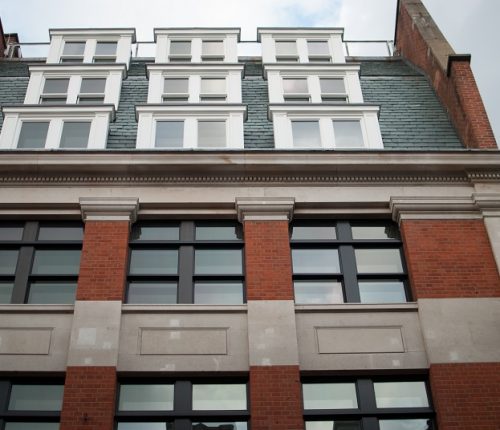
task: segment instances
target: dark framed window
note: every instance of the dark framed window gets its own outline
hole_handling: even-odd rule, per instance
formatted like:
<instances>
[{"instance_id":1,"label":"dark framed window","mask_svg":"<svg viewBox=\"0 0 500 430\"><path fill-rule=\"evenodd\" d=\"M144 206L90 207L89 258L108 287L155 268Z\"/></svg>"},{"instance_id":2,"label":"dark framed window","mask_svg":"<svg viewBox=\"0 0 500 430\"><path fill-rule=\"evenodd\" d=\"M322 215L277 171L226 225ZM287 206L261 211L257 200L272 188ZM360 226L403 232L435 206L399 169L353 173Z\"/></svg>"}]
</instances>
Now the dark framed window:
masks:
<instances>
[{"instance_id":1,"label":"dark framed window","mask_svg":"<svg viewBox=\"0 0 500 430\"><path fill-rule=\"evenodd\" d=\"M0 223L0 303L60 304L73 304L75 297L83 236L83 224L76 222L43 222L30 221L22 222Z\"/></svg>"},{"instance_id":2,"label":"dark framed window","mask_svg":"<svg viewBox=\"0 0 500 430\"><path fill-rule=\"evenodd\" d=\"M50 381L27 379L17 379L13 380L0 380L0 429L5 430L59 430L60 413L62 406L64 384L60 381Z\"/></svg>"},{"instance_id":3,"label":"dark framed window","mask_svg":"<svg viewBox=\"0 0 500 430\"><path fill-rule=\"evenodd\" d=\"M130 242L130 251L127 295L126 299L127 303L146 304L165 304L184 303L207 304L240 304L245 303L242 226L235 222L184 221L167 223L138 223L133 226Z\"/></svg>"},{"instance_id":4,"label":"dark framed window","mask_svg":"<svg viewBox=\"0 0 500 430\"><path fill-rule=\"evenodd\" d=\"M405 376L398 379L376 378L327 378L323 377L303 378L302 384L305 426L306 430L434 430L434 413L431 400L429 387L426 381L420 377Z\"/></svg>"},{"instance_id":5,"label":"dark framed window","mask_svg":"<svg viewBox=\"0 0 500 430\"><path fill-rule=\"evenodd\" d=\"M117 430L128 430L137 429L139 424L142 430L203 430L207 429L230 430L248 430L248 424L249 414L247 384L245 380L206 380L162 380L157 378L153 380L123 380L119 386L116 412Z\"/></svg>"},{"instance_id":6,"label":"dark framed window","mask_svg":"<svg viewBox=\"0 0 500 430\"><path fill-rule=\"evenodd\" d=\"M321 304L351 302L356 303L398 303L410 301L411 297L399 231L396 224L389 222L357 222L325 220L305 221L298 220L291 225L291 246L295 295L295 302L301 304Z\"/></svg>"}]
</instances>

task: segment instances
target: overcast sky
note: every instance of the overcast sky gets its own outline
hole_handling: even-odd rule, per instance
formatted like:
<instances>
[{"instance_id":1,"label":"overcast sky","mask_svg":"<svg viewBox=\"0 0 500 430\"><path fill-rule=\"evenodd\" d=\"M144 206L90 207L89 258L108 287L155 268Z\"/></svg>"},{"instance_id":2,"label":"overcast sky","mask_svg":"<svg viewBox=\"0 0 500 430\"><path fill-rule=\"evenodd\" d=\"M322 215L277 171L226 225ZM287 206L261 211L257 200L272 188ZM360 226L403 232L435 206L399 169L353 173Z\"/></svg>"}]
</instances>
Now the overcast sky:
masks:
<instances>
[{"instance_id":1,"label":"overcast sky","mask_svg":"<svg viewBox=\"0 0 500 430\"><path fill-rule=\"evenodd\" d=\"M18 32L21 42L48 41L48 29L65 27L135 27L138 41L153 40L153 27L186 26L221 26L242 27L242 40L255 40L257 26L339 26L345 28L345 39L393 39L396 8L396 0L141 0L3 0L0 4L0 14L5 32ZM500 141L500 89L498 77L500 68L500 57L498 47L497 27L500 14L500 0L423 0L425 5L456 52L472 54L472 66L498 142Z\"/></svg>"}]
</instances>

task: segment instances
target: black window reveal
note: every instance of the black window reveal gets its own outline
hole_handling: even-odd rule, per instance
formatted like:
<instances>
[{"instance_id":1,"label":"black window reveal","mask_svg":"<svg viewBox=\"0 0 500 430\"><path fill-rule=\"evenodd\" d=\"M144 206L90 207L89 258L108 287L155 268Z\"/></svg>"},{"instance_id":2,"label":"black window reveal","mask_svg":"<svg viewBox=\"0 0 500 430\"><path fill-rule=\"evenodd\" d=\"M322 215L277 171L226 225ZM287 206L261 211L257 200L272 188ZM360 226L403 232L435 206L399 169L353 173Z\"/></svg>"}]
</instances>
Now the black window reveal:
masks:
<instances>
[{"instance_id":1,"label":"black window reveal","mask_svg":"<svg viewBox=\"0 0 500 430\"><path fill-rule=\"evenodd\" d=\"M316 220L318 221L295 221L291 227L291 250L292 254L295 300L297 304L328 304L348 302L359 303L398 303L410 301L411 297L403 254L402 245L397 225L393 223L330 221Z\"/></svg>"},{"instance_id":2,"label":"black window reveal","mask_svg":"<svg viewBox=\"0 0 500 430\"><path fill-rule=\"evenodd\" d=\"M168 223L139 223L133 226L130 243L130 257L127 296L126 303L145 304L167 304L184 303L207 304L240 304L245 303L242 229L240 224L231 222L206 222L184 221Z\"/></svg>"},{"instance_id":3,"label":"black window reveal","mask_svg":"<svg viewBox=\"0 0 500 430\"><path fill-rule=\"evenodd\" d=\"M43 222L30 221L15 223L0 223L0 303L61 304L72 304L75 298L83 237L83 224L76 222Z\"/></svg>"},{"instance_id":4,"label":"black window reveal","mask_svg":"<svg viewBox=\"0 0 500 430\"><path fill-rule=\"evenodd\" d=\"M305 426L306 430L434 430L434 414L431 403L427 382L419 377L406 376L397 380L385 379L383 377L370 379L366 378L333 378L317 377L304 378L302 382Z\"/></svg>"}]
</instances>

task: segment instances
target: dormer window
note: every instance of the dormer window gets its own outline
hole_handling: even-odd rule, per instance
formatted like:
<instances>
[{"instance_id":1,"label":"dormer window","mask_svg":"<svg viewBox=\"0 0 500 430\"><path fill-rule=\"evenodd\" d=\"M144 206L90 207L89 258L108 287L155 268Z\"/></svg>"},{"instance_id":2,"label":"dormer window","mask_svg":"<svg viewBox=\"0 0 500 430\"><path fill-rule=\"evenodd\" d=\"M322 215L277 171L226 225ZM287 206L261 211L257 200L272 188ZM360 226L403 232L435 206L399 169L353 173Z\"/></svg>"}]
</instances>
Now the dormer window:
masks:
<instances>
[{"instance_id":1,"label":"dormer window","mask_svg":"<svg viewBox=\"0 0 500 430\"><path fill-rule=\"evenodd\" d=\"M184 140L184 121L156 121L156 127L155 148L182 148Z\"/></svg>"},{"instance_id":2,"label":"dormer window","mask_svg":"<svg viewBox=\"0 0 500 430\"><path fill-rule=\"evenodd\" d=\"M65 121L63 126L60 144L59 148L67 149L69 148L74 149L83 148L87 148L88 144L89 136L90 132L91 122L87 121L85 122L81 122Z\"/></svg>"},{"instance_id":3,"label":"dormer window","mask_svg":"<svg viewBox=\"0 0 500 430\"><path fill-rule=\"evenodd\" d=\"M307 78L283 78L283 86L284 102L309 102L310 98L308 89Z\"/></svg>"},{"instance_id":4,"label":"dormer window","mask_svg":"<svg viewBox=\"0 0 500 430\"><path fill-rule=\"evenodd\" d=\"M334 140L336 148L360 148L364 147L364 141L360 121L356 120L333 120Z\"/></svg>"},{"instance_id":5,"label":"dormer window","mask_svg":"<svg viewBox=\"0 0 500 430\"><path fill-rule=\"evenodd\" d=\"M320 130L318 121L291 121L292 126L293 146L295 148L320 148L321 146Z\"/></svg>"},{"instance_id":6,"label":"dormer window","mask_svg":"<svg viewBox=\"0 0 500 430\"><path fill-rule=\"evenodd\" d=\"M202 40L202 61L224 61L224 45L223 41L207 40Z\"/></svg>"},{"instance_id":7,"label":"dormer window","mask_svg":"<svg viewBox=\"0 0 500 430\"><path fill-rule=\"evenodd\" d=\"M307 41L308 53L308 57L310 62L331 62L331 56L328 41L319 41L313 40L315 41Z\"/></svg>"},{"instance_id":8,"label":"dormer window","mask_svg":"<svg viewBox=\"0 0 500 430\"><path fill-rule=\"evenodd\" d=\"M96 45L95 56L94 54L93 61L94 63L111 62L116 62L117 42L104 42L98 41Z\"/></svg>"},{"instance_id":9,"label":"dormer window","mask_svg":"<svg viewBox=\"0 0 500 430\"><path fill-rule=\"evenodd\" d=\"M104 103L105 94L106 78L82 78L80 90L78 97L78 104L100 104Z\"/></svg>"},{"instance_id":10,"label":"dormer window","mask_svg":"<svg viewBox=\"0 0 500 430\"><path fill-rule=\"evenodd\" d=\"M86 42L65 42L64 45L63 52L60 58L61 63L71 62L76 63L82 63L84 60L84 54Z\"/></svg>"},{"instance_id":11,"label":"dormer window","mask_svg":"<svg viewBox=\"0 0 500 430\"><path fill-rule=\"evenodd\" d=\"M170 42L169 61L174 62L191 62L191 41L186 41L172 40Z\"/></svg>"},{"instance_id":12,"label":"dormer window","mask_svg":"<svg viewBox=\"0 0 500 430\"><path fill-rule=\"evenodd\" d=\"M37 121L29 122L27 121L22 123L21 129L18 141L17 148L26 149L33 149L44 148L46 142L48 131L49 125L49 121Z\"/></svg>"},{"instance_id":13,"label":"dormer window","mask_svg":"<svg viewBox=\"0 0 500 430\"><path fill-rule=\"evenodd\" d=\"M217 148L226 147L226 121L198 121L198 148Z\"/></svg>"},{"instance_id":14,"label":"dormer window","mask_svg":"<svg viewBox=\"0 0 500 430\"><path fill-rule=\"evenodd\" d=\"M189 78L164 78L164 87L162 97L162 102L187 102L189 98Z\"/></svg>"},{"instance_id":15,"label":"dormer window","mask_svg":"<svg viewBox=\"0 0 500 430\"><path fill-rule=\"evenodd\" d=\"M348 102L344 80L343 78L320 78L321 98L323 102Z\"/></svg>"},{"instance_id":16,"label":"dormer window","mask_svg":"<svg viewBox=\"0 0 500 430\"><path fill-rule=\"evenodd\" d=\"M296 41L292 40L292 41L275 41L276 53L276 62L298 62L298 57Z\"/></svg>"},{"instance_id":17,"label":"dormer window","mask_svg":"<svg viewBox=\"0 0 500 430\"><path fill-rule=\"evenodd\" d=\"M226 93L226 78L201 78L201 82L200 101L225 101L227 96Z\"/></svg>"},{"instance_id":18,"label":"dormer window","mask_svg":"<svg viewBox=\"0 0 500 430\"><path fill-rule=\"evenodd\" d=\"M43 91L40 97L40 104L65 104L67 100L67 94L69 82L70 78L59 78L55 79L46 79L44 84Z\"/></svg>"}]
</instances>

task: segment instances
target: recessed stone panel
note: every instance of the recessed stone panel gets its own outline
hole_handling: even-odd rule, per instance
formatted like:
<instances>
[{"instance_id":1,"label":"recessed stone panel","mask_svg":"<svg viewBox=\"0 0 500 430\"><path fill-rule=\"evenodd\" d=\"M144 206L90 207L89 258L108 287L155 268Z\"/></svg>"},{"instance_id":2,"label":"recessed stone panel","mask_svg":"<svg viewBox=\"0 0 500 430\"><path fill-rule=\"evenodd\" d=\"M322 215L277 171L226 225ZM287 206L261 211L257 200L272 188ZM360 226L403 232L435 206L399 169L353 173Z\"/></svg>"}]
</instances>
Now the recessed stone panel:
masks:
<instances>
[{"instance_id":1,"label":"recessed stone panel","mask_svg":"<svg viewBox=\"0 0 500 430\"><path fill-rule=\"evenodd\" d=\"M0 355L48 355L50 350L51 337L52 333L52 328L45 328L27 327L25 328L0 328Z\"/></svg>"}]
</instances>

